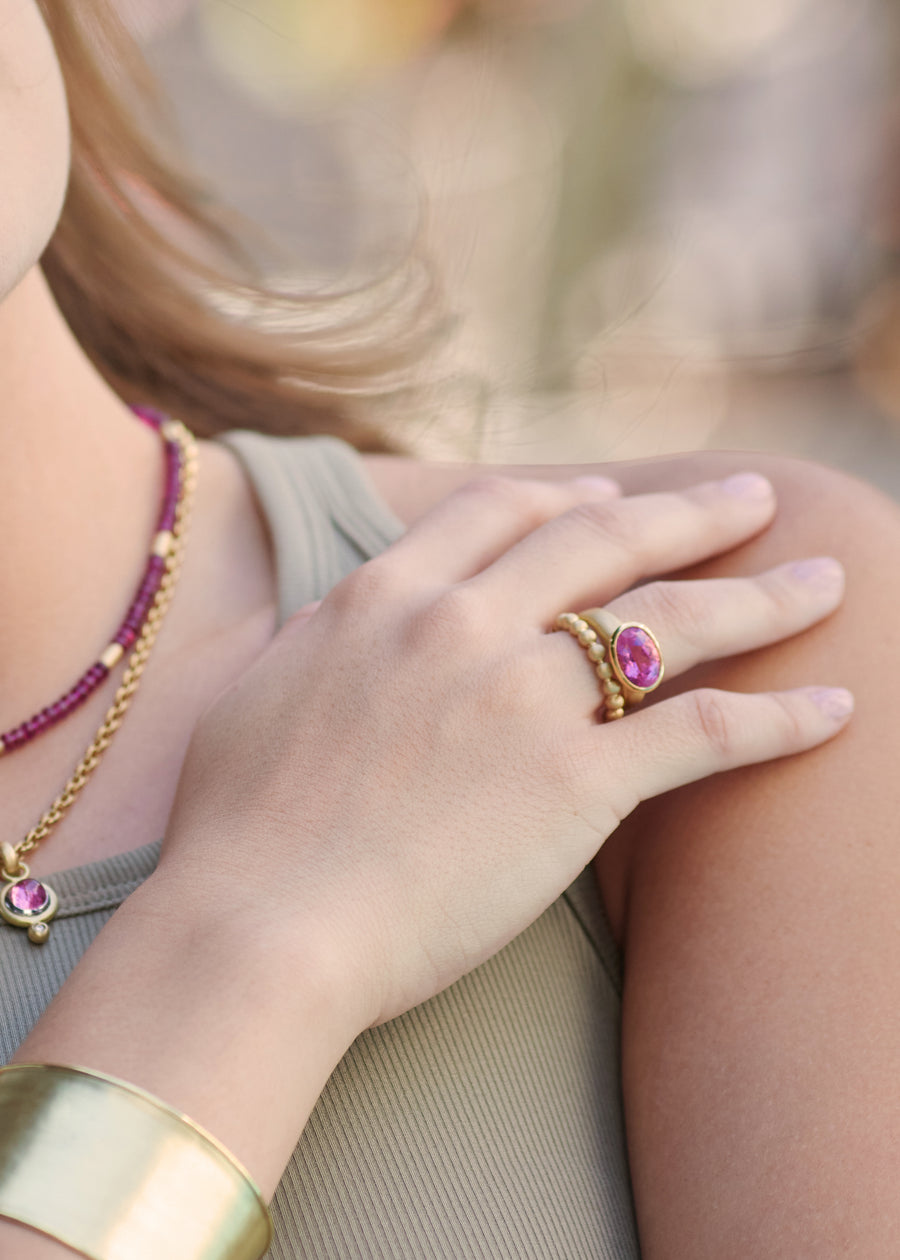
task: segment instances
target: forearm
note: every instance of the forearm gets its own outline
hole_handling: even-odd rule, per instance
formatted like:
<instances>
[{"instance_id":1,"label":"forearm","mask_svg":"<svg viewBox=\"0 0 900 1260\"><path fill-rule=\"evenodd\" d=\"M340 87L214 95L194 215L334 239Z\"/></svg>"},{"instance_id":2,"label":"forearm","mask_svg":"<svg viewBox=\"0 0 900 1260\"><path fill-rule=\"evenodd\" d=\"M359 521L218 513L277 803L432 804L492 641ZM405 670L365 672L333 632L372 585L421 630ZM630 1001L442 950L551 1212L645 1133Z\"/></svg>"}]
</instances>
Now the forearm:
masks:
<instances>
[{"instance_id":1,"label":"forearm","mask_svg":"<svg viewBox=\"0 0 900 1260\"><path fill-rule=\"evenodd\" d=\"M320 940L265 922L253 916L235 896L236 910L227 916L190 905L174 881L158 872L115 913L16 1054L13 1062L53 1062L94 1068L141 1086L192 1118L222 1142L248 1169L270 1199L319 1093L357 1031ZM70 1256L71 1251L0 1221L0 1256Z\"/></svg>"}]
</instances>

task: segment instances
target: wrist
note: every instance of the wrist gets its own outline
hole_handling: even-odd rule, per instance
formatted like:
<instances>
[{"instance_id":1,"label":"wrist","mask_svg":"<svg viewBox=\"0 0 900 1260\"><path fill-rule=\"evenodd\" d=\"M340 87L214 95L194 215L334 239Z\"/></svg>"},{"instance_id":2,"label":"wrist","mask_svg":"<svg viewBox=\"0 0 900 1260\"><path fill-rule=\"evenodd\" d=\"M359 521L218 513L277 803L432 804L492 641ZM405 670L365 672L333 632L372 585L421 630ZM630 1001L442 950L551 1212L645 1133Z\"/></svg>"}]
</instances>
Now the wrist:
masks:
<instances>
[{"instance_id":1,"label":"wrist","mask_svg":"<svg viewBox=\"0 0 900 1260\"><path fill-rule=\"evenodd\" d=\"M175 952L189 954L199 961L207 957L214 972L227 972L235 993L239 985L251 1001L262 991L279 1004L286 1018L304 1022L313 1011L339 1058L357 1035L372 1023L373 998L353 929L331 908L318 906L313 898L286 898L284 891L270 892L267 884L277 885L279 877L255 870L243 877L228 872L211 876L188 873L180 863L162 863L128 901L131 911L145 916L160 939L166 934L182 942Z\"/></svg>"},{"instance_id":2,"label":"wrist","mask_svg":"<svg viewBox=\"0 0 900 1260\"><path fill-rule=\"evenodd\" d=\"M185 1114L211 1133L244 1164L270 1198L317 1097L359 1029L357 1009L340 983L340 962L325 936L310 929L306 934L237 910L227 914L205 896L188 898L183 885L162 868L128 899L104 928L16 1055L14 1060L70 1064L96 1069L139 1086Z\"/></svg>"}]
</instances>

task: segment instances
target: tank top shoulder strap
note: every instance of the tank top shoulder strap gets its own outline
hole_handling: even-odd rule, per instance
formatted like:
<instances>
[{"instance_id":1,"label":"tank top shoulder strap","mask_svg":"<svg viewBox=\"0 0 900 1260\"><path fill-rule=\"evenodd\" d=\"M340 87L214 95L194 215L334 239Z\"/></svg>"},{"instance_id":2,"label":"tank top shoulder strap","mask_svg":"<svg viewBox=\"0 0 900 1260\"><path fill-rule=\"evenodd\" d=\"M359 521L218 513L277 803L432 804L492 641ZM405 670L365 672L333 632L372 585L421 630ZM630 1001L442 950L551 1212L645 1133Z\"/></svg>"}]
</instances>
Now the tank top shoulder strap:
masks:
<instances>
[{"instance_id":1,"label":"tank top shoulder strap","mask_svg":"<svg viewBox=\"0 0 900 1260\"><path fill-rule=\"evenodd\" d=\"M301 606L324 596L329 589L360 564L381 552L404 532L404 526L376 492L358 452L347 443L333 436L297 437L276 437L249 430L230 430L214 439L227 445L241 461L268 522L274 548L279 587L279 625Z\"/></svg>"}]
</instances>

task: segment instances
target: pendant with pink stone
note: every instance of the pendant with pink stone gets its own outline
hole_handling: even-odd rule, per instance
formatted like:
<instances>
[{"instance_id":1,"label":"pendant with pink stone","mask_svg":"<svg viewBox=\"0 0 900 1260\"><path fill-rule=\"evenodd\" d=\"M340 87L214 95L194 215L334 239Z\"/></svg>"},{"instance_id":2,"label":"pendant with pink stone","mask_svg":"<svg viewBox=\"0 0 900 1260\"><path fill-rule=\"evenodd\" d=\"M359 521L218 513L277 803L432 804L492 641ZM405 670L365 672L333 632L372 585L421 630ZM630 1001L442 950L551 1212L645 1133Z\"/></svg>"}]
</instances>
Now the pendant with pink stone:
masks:
<instances>
[{"instance_id":1,"label":"pendant with pink stone","mask_svg":"<svg viewBox=\"0 0 900 1260\"><path fill-rule=\"evenodd\" d=\"M43 944L49 937L50 929L49 922L58 911L58 897L54 890L44 882L31 877L27 866L19 861L13 877L3 872L5 882L0 890L0 917L10 924L27 930L29 940L35 944Z\"/></svg>"}]
</instances>

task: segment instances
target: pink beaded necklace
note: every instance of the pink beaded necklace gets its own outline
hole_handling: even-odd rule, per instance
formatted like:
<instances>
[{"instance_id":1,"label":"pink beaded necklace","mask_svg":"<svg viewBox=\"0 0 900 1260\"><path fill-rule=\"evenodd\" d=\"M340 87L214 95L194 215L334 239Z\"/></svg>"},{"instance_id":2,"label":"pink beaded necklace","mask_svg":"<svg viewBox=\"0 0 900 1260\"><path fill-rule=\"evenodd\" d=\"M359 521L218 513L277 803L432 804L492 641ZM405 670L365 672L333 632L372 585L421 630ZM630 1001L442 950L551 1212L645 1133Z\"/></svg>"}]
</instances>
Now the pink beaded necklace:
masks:
<instances>
[{"instance_id":1,"label":"pink beaded necklace","mask_svg":"<svg viewBox=\"0 0 900 1260\"><path fill-rule=\"evenodd\" d=\"M136 640L158 590L165 568L165 558L170 549L181 478L181 447L178 440L162 433L165 463L165 479L162 505L149 555L141 582L119 630L99 657L66 693L19 725L0 735L0 755L14 751L44 732L80 707L100 685ZM134 413L149 426L160 432L166 419L164 415L149 408L133 407Z\"/></svg>"},{"instance_id":2,"label":"pink beaded necklace","mask_svg":"<svg viewBox=\"0 0 900 1260\"><path fill-rule=\"evenodd\" d=\"M113 639L70 690L34 716L0 736L0 756L20 748L80 707L107 677L128 650L133 650L124 675L104 721L60 795L18 845L0 842L0 920L27 929L29 939L38 945L49 938L49 922L58 910L58 896L48 884L31 878L23 857L38 846L63 817L89 779L122 720L137 686L171 599L182 561L197 473L196 442L183 423L152 408L134 406L132 412L161 435L164 458L164 485L162 503L144 573L123 621Z\"/></svg>"}]
</instances>

